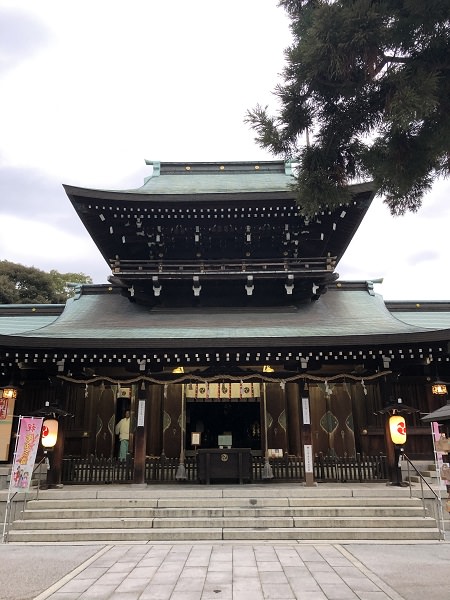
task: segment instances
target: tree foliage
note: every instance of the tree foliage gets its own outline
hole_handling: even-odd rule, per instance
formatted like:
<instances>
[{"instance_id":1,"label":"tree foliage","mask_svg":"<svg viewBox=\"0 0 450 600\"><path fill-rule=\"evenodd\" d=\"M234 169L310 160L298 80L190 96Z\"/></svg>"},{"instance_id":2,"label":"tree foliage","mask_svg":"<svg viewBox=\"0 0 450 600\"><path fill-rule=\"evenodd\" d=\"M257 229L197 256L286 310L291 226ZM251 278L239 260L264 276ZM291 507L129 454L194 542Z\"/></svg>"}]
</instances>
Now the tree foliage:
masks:
<instances>
[{"instance_id":1,"label":"tree foliage","mask_svg":"<svg viewBox=\"0 0 450 600\"><path fill-rule=\"evenodd\" d=\"M290 18L293 43L285 52L286 60L282 83L275 88L280 108L275 116L269 115L267 107L257 106L247 112L246 120L255 131L257 142L274 154L298 161L300 166L296 183L299 203L305 213L313 213L322 205L332 206L349 200L348 184L358 178L371 178L393 215L417 210L435 178L449 175L450 116L450 1L445 0L282 0L278 4L286 10ZM305 132L309 132L311 142L307 145Z\"/></svg>"},{"instance_id":2,"label":"tree foliage","mask_svg":"<svg viewBox=\"0 0 450 600\"><path fill-rule=\"evenodd\" d=\"M71 283L92 283L91 277L81 273L60 273L54 269L48 273L34 267L29 267L2 259L0 263L0 304L36 304L63 303L74 294L74 289Z\"/></svg>"},{"instance_id":3,"label":"tree foliage","mask_svg":"<svg viewBox=\"0 0 450 600\"><path fill-rule=\"evenodd\" d=\"M91 277L83 273L62 273L52 269L49 273L53 286L55 297L58 299L57 302L64 302L69 298L73 296L75 292L74 289L77 286L74 284L92 284L93 282Z\"/></svg>"}]
</instances>

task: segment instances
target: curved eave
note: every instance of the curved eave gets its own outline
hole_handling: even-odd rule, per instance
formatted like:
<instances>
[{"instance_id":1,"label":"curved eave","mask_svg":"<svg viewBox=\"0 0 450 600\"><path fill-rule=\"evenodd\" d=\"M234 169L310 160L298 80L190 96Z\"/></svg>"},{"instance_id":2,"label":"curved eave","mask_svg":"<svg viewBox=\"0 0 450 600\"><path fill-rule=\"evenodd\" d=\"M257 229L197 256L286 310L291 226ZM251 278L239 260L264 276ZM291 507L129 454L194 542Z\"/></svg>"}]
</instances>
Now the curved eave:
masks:
<instances>
[{"instance_id":1,"label":"curved eave","mask_svg":"<svg viewBox=\"0 0 450 600\"><path fill-rule=\"evenodd\" d=\"M69 301L63 314L48 326L25 334L0 336L0 348L97 348L101 349L134 348L138 349L213 348L308 348L365 347L440 343L446 345L450 339L450 329L428 329L412 325L396 318L388 311L381 296L370 291L370 286L356 283L348 285L340 282L317 301L304 305L275 308L171 309L145 307L130 301L121 294L120 289L110 286L84 286L79 297Z\"/></svg>"},{"instance_id":2,"label":"curved eave","mask_svg":"<svg viewBox=\"0 0 450 600\"><path fill-rule=\"evenodd\" d=\"M263 199L271 200L275 197L279 199L295 199L295 194L289 186L275 186L270 189L264 189L254 190L242 188L233 190L227 189L211 191L198 189L194 191L180 190L175 193L169 189L163 191L159 189L154 190L146 186L139 188L127 190L110 190L86 188L63 184L64 190L73 203L78 198L83 199L100 200L115 203L124 201L141 203L148 202L180 203L185 205L186 201L194 198L199 202L216 202L220 203L234 200L259 201ZM376 190L372 181L350 185L349 189L353 196L366 193L371 193L373 198Z\"/></svg>"},{"instance_id":3,"label":"curved eave","mask_svg":"<svg viewBox=\"0 0 450 600\"><path fill-rule=\"evenodd\" d=\"M198 224L206 228L224 223L229 224L230 211L236 211L251 224L270 219L277 220L279 236L281 224L286 222L298 232L302 228L308 231L301 231L303 246L307 256L333 256L340 260L364 217L376 193L371 183L350 186L355 195L349 205L330 209L326 208L315 216L308 219L301 217L292 191L231 191L220 193L199 193L161 194L148 192L95 190L65 186L66 191L75 210L106 262L110 265L113 257L118 256L122 259L144 260L149 256L144 234L153 235L158 225L162 227L170 229L175 218L184 227L189 229Z\"/></svg>"},{"instance_id":4,"label":"curved eave","mask_svg":"<svg viewBox=\"0 0 450 600\"><path fill-rule=\"evenodd\" d=\"M254 348L324 348L352 348L365 347L369 348L382 347L405 346L409 344L430 344L439 343L448 344L450 340L450 329L438 331L409 333L410 334L390 334L339 336L306 336L286 338L272 337L211 337L199 339L190 337L169 339L164 337L146 339L110 338L106 340L82 338L40 338L13 336L2 336L0 340L0 347L8 348L58 349L85 349L112 350L119 348L128 349L188 349L199 348L203 349Z\"/></svg>"}]
</instances>

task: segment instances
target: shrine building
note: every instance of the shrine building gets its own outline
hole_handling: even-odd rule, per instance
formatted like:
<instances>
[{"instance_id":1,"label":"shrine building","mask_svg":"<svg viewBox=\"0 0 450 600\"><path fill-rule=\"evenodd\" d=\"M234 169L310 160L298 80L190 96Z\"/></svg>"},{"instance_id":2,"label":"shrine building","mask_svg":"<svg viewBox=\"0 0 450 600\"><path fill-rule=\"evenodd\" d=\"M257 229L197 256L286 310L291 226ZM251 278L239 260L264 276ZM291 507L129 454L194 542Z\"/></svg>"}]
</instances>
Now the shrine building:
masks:
<instances>
[{"instance_id":1,"label":"shrine building","mask_svg":"<svg viewBox=\"0 0 450 600\"><path fill-rule=\"evenodd\" d=\"M433 449L429 428L420 417L442 406L442 398L432 393L432 382L449 378L450 302L385 302L371 281L342 281L338 274L339 263L377 192L371 183L350 185L351 203L305 217L294 199L292 164L282 161L261 162L187 163L148 162L150 174L141 188L119 191L63 186L71 203L112 272L106 284L81 285L65 305L0 305L0 388L16 387L17 399L2 399L0 422L0 461L11 462L17 415L36 415L43 406L56 407L70 416L60 416L60 435L55 449L57 478L65 483L83 482L80 470L90 464L114 464L106 479L135 482L201 480L198 460L236 454L247 465L244 479L328 479L322 466L331 461L353 461L370 457L370 477L384 478L372 467L380 456L392 465L392 450L386 436L384 407L400 401L410 409L405 416L408 432L405 451L412 459L432 459ZM127 409L131 414L129 457L119 462L115 426ZM227 476L218 464L215 477Z\"/></svg>"}]
</instances>

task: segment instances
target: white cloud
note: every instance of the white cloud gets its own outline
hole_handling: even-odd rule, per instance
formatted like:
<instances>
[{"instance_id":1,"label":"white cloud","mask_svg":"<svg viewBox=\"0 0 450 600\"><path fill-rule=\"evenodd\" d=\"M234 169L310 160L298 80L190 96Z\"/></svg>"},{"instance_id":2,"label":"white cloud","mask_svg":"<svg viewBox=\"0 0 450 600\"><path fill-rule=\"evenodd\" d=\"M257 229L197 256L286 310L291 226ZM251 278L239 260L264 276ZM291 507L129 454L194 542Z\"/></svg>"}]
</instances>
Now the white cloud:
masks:
<instances>
[{"instance_id":1,"label":"white cloud","mask_svg":"<svg viewBox=\"0 0 450 600\"><path fill-rule=\"evenodd\" d=\"M61 272L82 272L93 277L98 282L106 282L109 272L108 267L88 235L78 235L62 231L48 223L7 216L2 218L2 235L0 239L0 256L7 260L47 271L55 269Z\"/></svg>"},{"instance_id":2,"label":"white cloud","mask_svg":"<svg viewBox=\"0 0 450 600\"><path fill-rule=\"evenodd\" d=\"M0 73L1 110L0 115L0 164L8 180L2 182L0 212L3 236L0 240L0 257L47 270L83 271L103 283L109 270L76 216L60 184L113 189L140 187L147 172L143 159L170 161L269 160L273 157L255 145L252 132L243 121L246 110L259 103L275 106L274 89L284 65L284 51L290 40L288 20L276 0L230 0L221 3L204 0L162 2L158 0L64 0L2 0L0 11L13 11L17 30L28 34L7 37L9 68ZM438 182L418 213L393 219L379 199L375 201L339 266L341 278L362 279L384 277L384 283L376 289L388 299L450 299L446 232L450 224L449 182Z\"/></svg>"},{"instance_id":3,"label":"white cloud","mask_svg":"<svg viewBox=\"0 0 450 600\"><path fill-rule=\"evenodd\" d=\"M376 198L346 252L337 269L342 278L357 279L384 278L383 284L376 288L386 299L434 299L439 300L450 299L450 282L446 275L449 263L447 231L450 224L450 181L437 181L434 186L432 192L425 197L422 208L416 213L409 213L400 217L392 217L380 198Z\"/></svg>"}]
</instances>

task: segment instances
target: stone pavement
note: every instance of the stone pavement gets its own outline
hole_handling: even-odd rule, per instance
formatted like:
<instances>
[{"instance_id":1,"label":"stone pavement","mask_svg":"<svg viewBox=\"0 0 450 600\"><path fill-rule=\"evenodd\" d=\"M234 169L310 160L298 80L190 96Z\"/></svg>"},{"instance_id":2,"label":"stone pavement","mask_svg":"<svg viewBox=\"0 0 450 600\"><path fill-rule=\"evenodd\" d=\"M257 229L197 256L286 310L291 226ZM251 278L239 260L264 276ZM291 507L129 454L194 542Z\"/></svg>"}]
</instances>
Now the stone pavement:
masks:
<instances>
[{"instance_id":1,"label":"stone pavement","mask_svg":"<svg viewBox=\"0 0 450 600\"><path fill-rule=\"evenodd\" d=\"M166 543L94 545L62 545L0 544L0 600L84 600L99 599L132 600L247 600L283 599L320 600L416 600L423 597L432 600L450 598L450 546L449 542L392 544L382 543L303 543L281 542L229 543Z\"/></svg>"}]
</instances>

